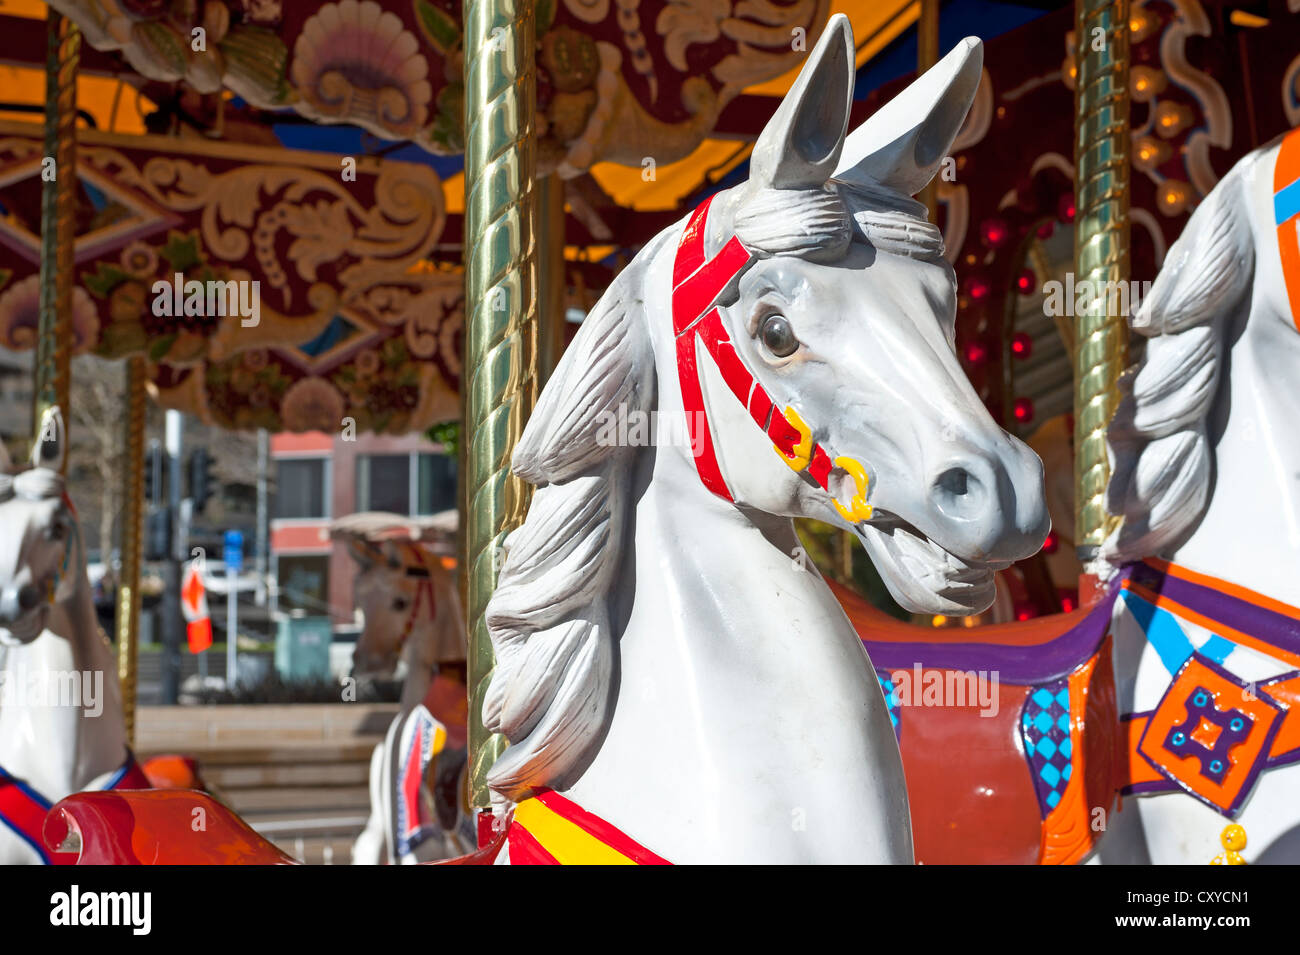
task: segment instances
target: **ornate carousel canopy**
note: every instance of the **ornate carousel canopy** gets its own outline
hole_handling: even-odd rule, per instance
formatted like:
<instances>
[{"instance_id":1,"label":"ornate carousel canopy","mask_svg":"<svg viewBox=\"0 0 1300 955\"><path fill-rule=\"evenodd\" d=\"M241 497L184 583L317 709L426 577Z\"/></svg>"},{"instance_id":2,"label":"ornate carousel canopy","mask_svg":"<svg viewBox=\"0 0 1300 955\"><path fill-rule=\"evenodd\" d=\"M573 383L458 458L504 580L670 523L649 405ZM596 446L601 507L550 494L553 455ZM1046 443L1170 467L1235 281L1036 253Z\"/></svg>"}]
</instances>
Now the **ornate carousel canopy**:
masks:
<instances>
[{"instance_id":1,"label":"ornate carousel canopy","mask_svg":"<svg viewBox=\"0 0 1300 955\"><path fill-rule=\"evenodd\" d=\"M446 225L440 180L430 168L398 161L359 161L354 181L341 182L339 162L326 156L195 140L82 133L78 145L75 262L79 280L73 299L74 350L116 359L139 353L149 357L161 402L230 428L331 429L349 415L362 430L407 431L455 414L463 282L457 272L432 266L429 258ZM39 223L42 147L28 126L0 124L0 167L6 216L0 222L0 345L24 350L35 344L39 301ZM258 283L258 315L241 314L237 309L175 308L173 302L177 276L189 282L208 282Z\"/></svg>"},{"instance_id":2,"label":"ornate carousel canopy","mask_svg":"<svg viewBox=\"0 0 1300 955\"><path fill-rule=\"evenodd\" d=\"M80 27L86 64L77 91L85 101L78 135L74 312L75 350L113 358L144 354L158 400L226 427L301 430L330 427L351 416L360 430L404 433L456 415L460 330L463 101L461 8L450 0L404 0L295 4L262 0L68 0L50 5ZM628 162L641 183L644 156L672 170L675 181L700 184L715 164L708 154L691 180L679 165L708 138L726 107L751 87L780 80L797 66L830 14L830 1L701 4L676 0L555 0L538 8L538 171L572 179L566 240L579 245L647 238L673 218L661 213L632 224L621 215L630 206L605 191L587 170ZM42 141L38 124L12 122L0 127L0 343L30 349L36 341ZM5 4L0 54L18 99L0 103L0 113L19 119L45 98L35 74L43 65L45 4ZM175 281L258 283L259 319L159 309L155 283ZM349 148L294 152L282 145L302 123L339 125ZM168 131L178 135L122 137L113 131L121 117L123 129ZM121 109L122 87L133 88L133 110ZM587 251L570 251L579 268L593 264Z\"/></svg>"}]
</instances>

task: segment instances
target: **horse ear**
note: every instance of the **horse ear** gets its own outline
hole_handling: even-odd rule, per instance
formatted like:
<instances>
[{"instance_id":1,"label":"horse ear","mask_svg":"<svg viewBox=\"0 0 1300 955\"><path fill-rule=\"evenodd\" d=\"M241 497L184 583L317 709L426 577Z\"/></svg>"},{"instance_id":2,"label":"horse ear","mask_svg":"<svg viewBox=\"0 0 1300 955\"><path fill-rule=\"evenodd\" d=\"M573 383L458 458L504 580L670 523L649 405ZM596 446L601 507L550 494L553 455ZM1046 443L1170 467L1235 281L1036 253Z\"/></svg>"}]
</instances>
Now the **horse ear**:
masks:
<instances>
[{"instance_id":1,"label":"horse ear","mask_svg":"<svg viewBox=\"0 0 1300 955\"><path fill-rule=\"evenodd\" d=\"M911 197L922 190L934 176L963 123L977 91L982 74L982 42L970 36L959 43L948 55L865 121L847 139L834 178L852 184L868 186L875 184Z\"/></svg>"},{"instance_id":2,"label":"horse ear","mask_svg":"<svg viewBox=\"0 0 1300 955\"><path fill-rule=\"evenodd\" d=\"M55 405L46 409L42 415L37 435L30 454L30 462L32 466L62 471L66 459L67 447L64 423L60 409Z\"/></svg>"},{"instance_id":3,"label":"horse ear","mask_svg":"<svg viewBox=\"0 0 1300 955\"><path fill-rule=\"evenodd\" d=\"M827 181L837 164L844 141L852 98L855 52L852 32L847 16L837 14L831 18L795 82L758 138L751 157L750 183L777 189L802 189L819 187Z\"/></svg>"},{"instance_id":4,"label":"horse ear","mask_svg":"<svg viewBox=\"0 0 1300 955\"><path fill-rule=\"evenodd\" d=\"M363 573L373 567L375 562L374 556L362 538L349 534L342 537L349 553L360 568Z\"/></svg>"},{"instance_id":5,"label":"horse ear","mask_svg":"<svg viewBox=\"0 0 1300 955\"><path fill-rule=\"evenodd\" d=\"M381 550L384 558L390 568L395 570L400 569L405 565L398 545L393 540L384 540L381 546Z\"/></svg>"}]
</instances>

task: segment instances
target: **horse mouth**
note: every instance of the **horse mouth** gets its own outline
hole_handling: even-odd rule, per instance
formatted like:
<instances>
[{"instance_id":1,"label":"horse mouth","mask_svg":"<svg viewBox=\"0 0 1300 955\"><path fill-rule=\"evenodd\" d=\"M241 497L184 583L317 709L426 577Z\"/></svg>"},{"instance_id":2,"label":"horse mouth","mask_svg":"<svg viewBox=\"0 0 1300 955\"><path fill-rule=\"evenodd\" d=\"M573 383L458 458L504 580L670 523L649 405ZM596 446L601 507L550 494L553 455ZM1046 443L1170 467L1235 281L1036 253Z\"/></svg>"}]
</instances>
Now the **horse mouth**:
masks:
<instances>
[{"instance_id":1,"label":"horse mouth","mask_svg":"<svg viewBox=\"0 0 1300 955\"><path fill-rule=\"evenodd\" d=\"M995 574L1010 565L1010 561L982 562L965 559L949 551L897 515L876 508L870 520L858 522L855 529L894 598L906 609L919 613L970 614L980 613L991 605L996 595Z\"/></svg>"}]
</instances>

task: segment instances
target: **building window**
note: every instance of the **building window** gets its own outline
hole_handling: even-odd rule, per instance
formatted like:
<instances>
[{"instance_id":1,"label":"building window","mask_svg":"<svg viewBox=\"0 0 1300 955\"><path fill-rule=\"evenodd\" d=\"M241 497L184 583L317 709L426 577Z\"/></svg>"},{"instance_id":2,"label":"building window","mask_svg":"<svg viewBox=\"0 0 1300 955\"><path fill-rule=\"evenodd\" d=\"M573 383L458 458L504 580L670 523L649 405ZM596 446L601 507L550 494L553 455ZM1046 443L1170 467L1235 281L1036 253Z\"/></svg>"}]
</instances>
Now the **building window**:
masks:
<instances>
[{"instance_id":1,"label":"building window","mask_svg":"<svg viewBox=\"0 0 1300 955\"><path fill-rule=\"evenodd\" d=\"M278 555L277 562L278 602L282 610L300 609L311 615L322 615L328 612L329 555Z\"/></svg>"},{"instance_id":2,"label":"building window","mask_svg":"<svg viewBox=\"0 0 1300 955\"><path fill-rule=\"evenodd\" d=\"M410 454L395 455L376 455L362 456L357 459L357 509L361 511L378 511L409 515L411 497Z\"/></svg>"},{"instance_id":3,"label":"building window","mask_svg":"<svg viewBox=\"0 0 1300 955\"><path fill-rule=\"evenodd\" d=\"M326 458L291 459L277 460L277 483L275 501L275 517L293 519L325 518L329 516L328 512L326 488Z\"/></svg>"},{"instance_id":4,"label":"building window","mask_svg":"<svg viewBox=\"0 0 1300 955\"><path fill-rule=\"evenodd\" d=\"M455 457L443 454L419 454L418 459L417 492L416 498L418 503L417 515L429 515L456 508L457 504L457 462Z\"/></svg>"},{"instance_id":5,"label":"building window","mask_svg":"<svg viewBox=\"0 0 1300 955\"><path fill-rule=\"evenodd\" d=\"M457 504L456 459L446 454L413 454L360 456L357 460L356 507L358 511L381 511L407 516L428 515L455 508Z\"/></svg>"}]
</instances>

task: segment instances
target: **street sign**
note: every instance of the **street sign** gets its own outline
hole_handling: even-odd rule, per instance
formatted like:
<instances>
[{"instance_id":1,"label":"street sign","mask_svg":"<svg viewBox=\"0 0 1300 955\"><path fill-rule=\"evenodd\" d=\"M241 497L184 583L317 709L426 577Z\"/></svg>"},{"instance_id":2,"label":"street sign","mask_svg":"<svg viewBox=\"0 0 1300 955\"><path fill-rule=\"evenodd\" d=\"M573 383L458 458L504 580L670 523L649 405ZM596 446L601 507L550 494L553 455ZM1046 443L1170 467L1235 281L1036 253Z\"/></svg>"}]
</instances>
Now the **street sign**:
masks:
<instances>
[{"instance_id":1,"label":"street sign","mask_svg":"<svg viewBox=\"0 0 1300 955\"><path fill-rule=\"evenodd\" d=\"M243 534L238 530L232 529L225 532L223 542L224 559L228 584L227 603L227 687L232 688L237 684L238 668L237 653L238 617L237 594L237 576L243 566Z\"/></svg>"},{"instance_id":2,"label":"street sign","mask_svg":"<svg viewBox=\"0 0 1300 955\"><path fill-rule=\"evenodd\" d=\"M200 561L195 560L186 563L182 576L180 603L182 613L187 623L187 637L191 653L198 654L209 648L213 642L210 619Z\"/></svg>"},{"instance_id":3,"label":"street sign","mask_svg":"<svg viewBox=\"0 0 1300 955\"><path fill-rule=\"evenodd\" d=\"M223 558L228 571L238 572L242 570L243 560L243 533L238 530L227 530L224 535L224 553Z\"/></svg>"}]
</instances>

